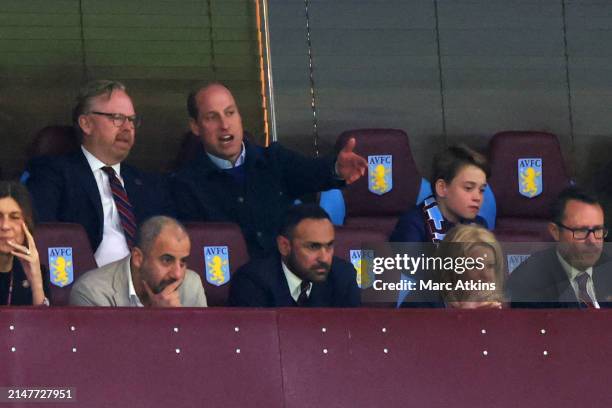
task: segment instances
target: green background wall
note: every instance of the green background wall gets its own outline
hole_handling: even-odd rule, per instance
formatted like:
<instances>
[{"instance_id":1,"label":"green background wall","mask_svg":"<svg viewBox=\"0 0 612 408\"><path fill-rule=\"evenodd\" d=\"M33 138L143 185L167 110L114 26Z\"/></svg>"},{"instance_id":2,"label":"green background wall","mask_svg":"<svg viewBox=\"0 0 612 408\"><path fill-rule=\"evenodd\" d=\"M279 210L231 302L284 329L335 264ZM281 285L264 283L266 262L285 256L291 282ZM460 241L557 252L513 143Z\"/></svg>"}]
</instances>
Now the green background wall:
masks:
<instances>
[{"instance_id":1,"label":"green background wall","mask_svg":"<svg viewBox=\"0 0 612 408\"><path fill-rule=\"evenodd\" d=\"M48 125L70 123L70 113L79 85L88 78L108 78L124 81L134 100L136 110L144 119L129 161L145 169L161 169L174 158L182 135L187 129L186 96L191 87L202 81L221 80L234 90L247 128L257 135L263 133L255 5L252 0L141 0L0 0L0 136L2 140L0 162L5 177L18 176L25 162L25 148L38 129Z\"/></svg>"}]
</instances>

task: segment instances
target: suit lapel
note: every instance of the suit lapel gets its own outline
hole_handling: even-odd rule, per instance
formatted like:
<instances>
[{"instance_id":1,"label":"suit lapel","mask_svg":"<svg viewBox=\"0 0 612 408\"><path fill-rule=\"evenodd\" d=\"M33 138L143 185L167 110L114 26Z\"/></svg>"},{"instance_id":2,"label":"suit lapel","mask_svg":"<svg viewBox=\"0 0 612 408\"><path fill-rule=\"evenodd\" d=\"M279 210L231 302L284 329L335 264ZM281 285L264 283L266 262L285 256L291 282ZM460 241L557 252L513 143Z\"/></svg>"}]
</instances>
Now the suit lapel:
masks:
<instances>
[{"instance_id":1,"label":"suit lapel","mask_svg":"<svg viewBox=\"0 0 612 408\"><path fill-rule=\"evenodd\" d=\"M550 271L552 278L553 287L558 300L565 303L570 302L578 303L578 300L572 287L566 272L558 258L556 250L551 251L555 267L551 268Z\"/></svg>"},{"instance_id":2,"label":"suit lapel","mask_svg":"<svg viewBox=\"0 0 612 408\"><path fill-rule=\"evenodd\" d=\"M116 306L121 307L130 306L129 300L128 287L128 275L130 259L129 257L122 262L115 264L115 270L113 274L113 280L112 284L114 291L113 299Z\"/></svg>"},{"instance_id":3,"label":"suit lapel","mask_svg":"<svg viewBox=\"0 0 612 408\"><path fill-rule=\"evenodd\" d=\"M312 285L312 289L309 297L308 304L309 306L318 307L326 307L330 306L330 299L332 299L331 286L328 281L324 282L318 283Z\"/></svg>"},{"instance_id":4,"label":"suit lapel","mask_svg":"<svg viewBox=\"0 0 612 408\"><path fill-rule=\"evenodd\" d=\"M276 264L272 266L275 272L273 276L274 281L272 282L274 289L272 292L274 299L274 304L280 307L287 306L294 306L297 304L291 296L288 284L284 272L282 268L281 261L279 257L273 257L275 263Z\"/></svg>"}]
</instances>

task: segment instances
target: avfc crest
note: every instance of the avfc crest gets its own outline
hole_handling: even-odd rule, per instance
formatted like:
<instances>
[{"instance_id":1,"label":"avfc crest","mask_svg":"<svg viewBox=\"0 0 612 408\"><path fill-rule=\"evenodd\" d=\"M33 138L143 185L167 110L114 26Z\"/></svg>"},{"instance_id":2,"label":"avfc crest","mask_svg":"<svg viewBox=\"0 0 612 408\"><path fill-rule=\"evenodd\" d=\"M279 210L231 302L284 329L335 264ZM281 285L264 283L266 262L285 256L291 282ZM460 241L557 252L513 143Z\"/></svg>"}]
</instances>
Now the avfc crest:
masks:
<instances>
[{"instance_id":1,"label":"avfc crest","mask_svg":"<svg viewBox=\"0 0 612 408\"><path fill-rule=\"evenodd\" d=\"M73 266L72 247L49 247L48 250L49 272L50 276L50 283L59 287L64 287L70 285L73 281L74 277Z\"/></svg>"},{"instance_id":2,"label":"avfc crest","mask_svg":"<svg viewBox=\"0 0 612 408\"><path fill-rule=\"evenodd\" d=\"M542 172L543 170L542 158L518 158L518 177L519 193L528 198L532 198L541 194L543 190Z\"/></svg>"},{"instance_id":3,"label":"avfc crest","mask_svg":"<svg viewBox=\"0 0 612 408\"><path fill-rule=\"evenodd\" d=\"M507 256L508 272L511 273L523 262L531 255L528 254L508 254Z\"/></svg>"},{"instance_id":4,"label":"avfc crest","mask_svg":"<svg viewBox=\"0 0 612 408\"><path fill-rule=\"evenodd\" d=\"M390 191L393 187L392 176L392 155L376 155L372 156L368 156L368 188L370 192L378 195L382 195Z\"/></svg>"},{"instance_id":5,"label":"avfc crest","mask_svg":"<svg viewBox=\"0 0 612 408\"><path fill-rule=\"evenodd\" d=\"M203 248L204 254L205 271L206 281L215 286L220 286L230 281L229 256L229 250L227 246L207 246Z\"/></svg>"},{"instance_id":6,"label":"avfc crest","mask_svg":"<svg viewBox=\"0 0 612 408\"><path fill-rule=\"evenodd\" d=\"M369 251L355 250L349 250L350 260L354 267L356 271L356 280L359 288L364 289L370 287L372 284L373 279L369 272L369 269L367 264L368 256ZM362 256L363 252L366 252L365 256Z\"/></svg>"}]
</instances>

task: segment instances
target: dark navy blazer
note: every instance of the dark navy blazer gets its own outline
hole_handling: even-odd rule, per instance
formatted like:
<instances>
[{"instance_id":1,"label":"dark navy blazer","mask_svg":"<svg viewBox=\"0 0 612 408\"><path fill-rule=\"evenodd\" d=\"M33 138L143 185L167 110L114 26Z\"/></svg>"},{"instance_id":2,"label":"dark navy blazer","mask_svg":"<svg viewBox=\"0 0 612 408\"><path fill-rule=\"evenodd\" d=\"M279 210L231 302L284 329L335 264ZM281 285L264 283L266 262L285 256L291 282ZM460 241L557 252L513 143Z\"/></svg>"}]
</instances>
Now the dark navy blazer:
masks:
<instances>
[{"instance_id":1,"label":"dark navy blazer","mask_svg":"<svg viewBox=\"0 0 612 408\"><path fill-rule=\"evenodd\" d=\"M284 307L297 306L290 294L288 284L281 263L280 256L277 254L266 258L254 260L242 266L232 278L228 305L244 307ZM313 283L311 291L306 307L355 307L360 305L360 290L356 282L356 272L352 264L334 256L331 269L326 281L321 283Z\"/></svg>"},{"instance_id":2,"label":"dark navy blazer","mask_svg":"<svg viewBox=\"0 0 612 408\"><path fill-rule=\"evenodd\" d=\"M29 166L30 175L26 184L32 196L36 221L41 222L69 222L81 224L85 228L93 250L97 249L103 237L103 213L100 195L93 173L81 149L69 155L56 157L41 157L32 161ZM122 162L121 167L121 176L130 201L133 206L137 224L154 215L174 215L173 204L164 181L160 176L144 173Z\"/></svg>"}]
</instances>

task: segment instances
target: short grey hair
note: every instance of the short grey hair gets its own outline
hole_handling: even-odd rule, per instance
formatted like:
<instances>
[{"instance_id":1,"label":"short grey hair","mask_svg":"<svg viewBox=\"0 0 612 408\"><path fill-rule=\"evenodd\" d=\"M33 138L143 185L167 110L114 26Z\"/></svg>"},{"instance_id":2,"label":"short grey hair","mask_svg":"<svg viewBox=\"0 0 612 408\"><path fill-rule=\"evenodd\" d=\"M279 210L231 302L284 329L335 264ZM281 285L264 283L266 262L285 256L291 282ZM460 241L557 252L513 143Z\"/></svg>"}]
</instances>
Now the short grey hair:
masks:
<instances>
[{"instance_id":1,"label":"short grey hair","mask_svg":"<svg viewBox=\"0 0 612 408\"><path fill-rule=\"evenodd\" d=\"M78 123L79 117L83 114L90 112L92 103L94 98L105 95L109 99L113 92L118 90L126 92L126 86L118 81L101 79L103 80L93 80L88 82L82 86L76 99L76 103L73 109L72 114L73 125L80 135L81 133L81 129Z\"/></svg>"},{"instance_id":2,"label":"short grey hair","mask_svg":"<svg viewBox=\"0 0 612 408\"><path fill-rule=\"evenodd\" d=\"M167 226L176 226L188 236L188 233L184 225L174 218L166 216L155 216L148 219L140 225L137 231L135 246L141 249L144 253L148 253L151 249L155 241L160 234L163 228Z\"/></svg>"}]
</instances>

